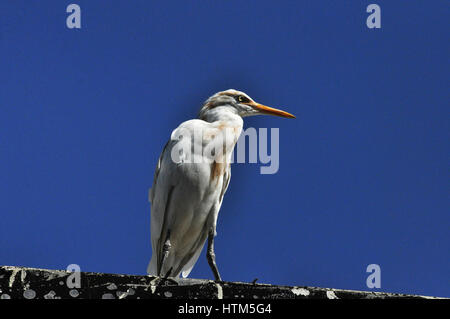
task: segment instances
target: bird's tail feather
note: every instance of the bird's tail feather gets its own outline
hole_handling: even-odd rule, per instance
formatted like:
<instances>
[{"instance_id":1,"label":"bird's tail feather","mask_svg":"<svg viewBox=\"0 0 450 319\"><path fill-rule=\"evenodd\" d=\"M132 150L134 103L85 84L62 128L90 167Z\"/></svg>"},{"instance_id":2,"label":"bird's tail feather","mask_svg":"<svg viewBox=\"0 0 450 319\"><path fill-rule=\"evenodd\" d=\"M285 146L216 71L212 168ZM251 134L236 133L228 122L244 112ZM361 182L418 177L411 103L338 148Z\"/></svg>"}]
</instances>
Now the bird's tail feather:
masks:
<instances>
[{"instance_id":1,"label":"bird's tail feather","mask_svg":"<svg viewBox=\"0 0 450 319\"><path fill-rule=\"evenodd\" d=\"M202 250L203 249L198 249L194 255L189 261L183 268L181 273L183 278L189 277L188 276L192 270L198 259Z\"/></svg>"},{"instance_id":2,"label":"bird's tail feather","mask_svg":"<svg viewBox=\"0 0 450 319\"><path fill-rule=\"evenodd\" d=\"M147 270L148 275L155 276L157 276L157 260L155 255L153 255L148 265Z\"/></svg>"}]
</instances>

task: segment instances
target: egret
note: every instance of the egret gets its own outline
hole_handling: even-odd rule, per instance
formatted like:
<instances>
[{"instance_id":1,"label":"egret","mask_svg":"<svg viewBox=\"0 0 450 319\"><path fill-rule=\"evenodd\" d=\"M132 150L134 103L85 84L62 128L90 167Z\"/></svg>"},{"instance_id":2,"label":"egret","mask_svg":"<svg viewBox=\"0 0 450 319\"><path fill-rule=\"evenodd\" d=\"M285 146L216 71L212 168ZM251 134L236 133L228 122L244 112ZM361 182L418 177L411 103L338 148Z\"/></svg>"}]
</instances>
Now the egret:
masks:
<instances>
[{"instance_id":1,"label":"egret","mask_svg":"<svg viewBox=\"0 0 450 319\"><path fill-rule=\"evenodd\" d=\"M149 191L149 201L151 205L151 234L152 256L147 269L148 275L171 277L188 276L198 259L206 240L208 240L207 251L207 260L217 282L222 280L215 261L214 244L217 219L224 195L229 184L231 175L230 164L233 150L243 127L243 117L262 114L273 115L289 118L295 118L293 114L257 103L245 93L232 89L215 94L206 100L200 110L198 118L184 122L173 131L160 156L154 174L153 184Z\"/></svg>"}]
</instances>

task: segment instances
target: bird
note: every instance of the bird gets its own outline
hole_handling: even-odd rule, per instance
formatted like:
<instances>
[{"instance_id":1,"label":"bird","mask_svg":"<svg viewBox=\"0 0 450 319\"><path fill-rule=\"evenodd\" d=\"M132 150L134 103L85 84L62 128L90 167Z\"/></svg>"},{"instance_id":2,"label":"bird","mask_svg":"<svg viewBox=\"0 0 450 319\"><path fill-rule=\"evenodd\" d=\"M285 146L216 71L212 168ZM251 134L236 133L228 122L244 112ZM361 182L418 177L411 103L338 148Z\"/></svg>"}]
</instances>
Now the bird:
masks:
<instances>
[{"instance_id":1,"label":"bird","mask_svg":"<svg viewBox=\"0 0 450 319\"><path fill-rule=\"evenodd\" d=\"M206 254L207 260L216 281L222 281L215 258L214 243L218 215L226 191L229 185L231 174L230 164L233 150L242 131L244 117L256 115L273 115L288 118L295 118L293 114L255 102L247 93L232 89L215 93L203 103L197 118L183 122L173 131L158 160L154 174L152 186L149 190L148 197L151 207L150 227L152 254L147 270L148 275L164 277L187 277L197 261L206 241L208 241Z\"/></svg>"}]
</instances>

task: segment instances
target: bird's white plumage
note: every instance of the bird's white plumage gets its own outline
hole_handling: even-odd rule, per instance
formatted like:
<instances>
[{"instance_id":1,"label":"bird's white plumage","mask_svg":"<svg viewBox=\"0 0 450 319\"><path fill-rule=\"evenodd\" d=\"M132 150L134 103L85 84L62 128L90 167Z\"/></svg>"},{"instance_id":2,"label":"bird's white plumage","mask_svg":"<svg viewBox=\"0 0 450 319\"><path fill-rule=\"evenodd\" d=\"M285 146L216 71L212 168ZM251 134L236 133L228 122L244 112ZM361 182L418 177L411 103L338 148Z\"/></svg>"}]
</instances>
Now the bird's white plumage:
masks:
<instances>
[{"instance_id":1,"label":"bird's white plumage","mask_svg":"<svg viewBox=\"0 0 450 319\"><path fill-rule=\"evenodd\" d=\"M155 171L153 185L149 192L149 200L151 204L151 240L153 255L146 271L151 275L155 275L188 276L196 262L207 238L212 242L211 235L215 236L218 213L231 176L230 165L232 152L242 130L243 124L242 117L260 114L269 114L287 117L295 117L289 113L256 103L245 93L234 90L228 90L215 94L206 101L199 113L199 118L184 122L172 132L171 137L162 151ZM217 280L221 279L213 256L213 247L208 245L208 260Z\"/></svg>"},{"instance_id":2,"label":"bird's white plumage","mask_svg":"<svg viewBox=\"0 0 450 319\"><path fill-rule=\"evenodd\" d=\"M232 120L208 122L199 119L186 121L174 130L160 157L155 173L154 182L149 194L149 199L152 205L151 228L153 255L147 270L149 274L156 275L160 256L161 247L168 229L170 230L171 251L161 270L162 275L166 273L172 268L172 276L177 276L182 272L184 277L188 276L198 258L207 237L208 229L215 228L219 209L231 174L229 165L233 147L241 133L243 121L239 116L234 115ZM204 160L204 150L210 148L222 149L222 147L213 145L224 141L217 136L224 136L225 130L231 133L231 138L228 142L227 152L224 156L222 163L214 164ZM193 157L189 162L184 162L186 154L181 155L179 164L173 161L172 150L176 147L182 150L194 150ZM190 132L192 137L202 131L201 147L195 147L196 141L190 138L185 138L187 132ZM194 151L200 149L200 153Z\"/></svg>"}]
</instances>

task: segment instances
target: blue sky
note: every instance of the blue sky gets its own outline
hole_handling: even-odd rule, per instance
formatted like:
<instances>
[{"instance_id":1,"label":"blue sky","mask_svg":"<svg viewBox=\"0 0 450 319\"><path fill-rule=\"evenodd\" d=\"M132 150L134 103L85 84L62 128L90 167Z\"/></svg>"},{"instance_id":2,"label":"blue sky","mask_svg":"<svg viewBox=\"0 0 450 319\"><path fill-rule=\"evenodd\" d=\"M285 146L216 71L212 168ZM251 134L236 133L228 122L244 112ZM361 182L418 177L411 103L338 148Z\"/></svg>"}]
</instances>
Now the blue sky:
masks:
<instances>
[{"instance_id":1,"label":"blue sky","mask_svg":"<svg viewBox=\"0 0 450 319\"><path fill-rule=\"evenodd\" d=\"M0 3L0 247L0 264L59 269L76 262L83 271L144 274L150 255L150 210L147 197L157 159L172 130L181 122L195 117L202 102L215 92L230 88L241 89L263 104L282 108L298 116L296 120L260 116L245 119L245 127L280 127L280 169L275 175L259 175L259 164L233 164L231 182L220 213L215 246L218 265L224 280L261 282L288 285L301 285L366 290L367 264L378 264L381 268L381 288L374 290L450 297L449 178L449 89L449 1L330 1L93 1L75 1L82 9L82 29L68 29L65 24L68 1L4 1ZM366 6L374 2L381 6L382 29L366 28ZM198 278L213 278L203 253L190 276Z\"/></svg>"}]
</instances>

